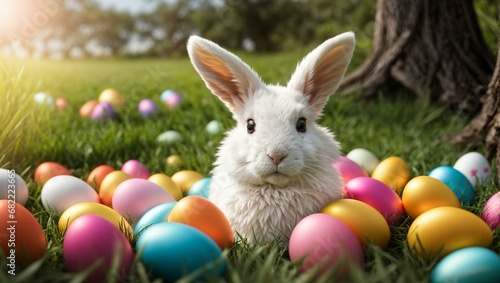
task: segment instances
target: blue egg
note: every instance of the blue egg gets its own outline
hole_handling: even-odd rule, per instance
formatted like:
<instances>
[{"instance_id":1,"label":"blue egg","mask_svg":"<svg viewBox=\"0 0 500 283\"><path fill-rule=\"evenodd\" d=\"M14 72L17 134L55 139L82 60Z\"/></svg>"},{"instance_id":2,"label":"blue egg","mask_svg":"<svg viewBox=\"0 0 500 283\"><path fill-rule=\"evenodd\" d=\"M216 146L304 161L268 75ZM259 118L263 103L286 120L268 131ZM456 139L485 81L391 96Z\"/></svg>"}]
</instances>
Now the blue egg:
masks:
<instances>
[{"instance_id":1,"label":"blue egg","mask_svg":"<svg viewBox=\"0 0 500 283\"><path fill-rule=\"evenodd\" d=\"M463 173L450 166L439 166L430 172L428 175L429 176L439 180L448 186L455 194L459 200L462 206L469 206L473 204L475 198L474 187Z\"/></svg>"},{"instance_id":2,"label":"blue egg","mask_svg":"<svg viewBox=\"0 0 500 283\"><path fill-rule=\"evenodd\" d=\"M209 187L212 179L207 177L199 180L192 185L188 192L189 197L190 196L195 195L200 196L206 198L208 198Z\"/></svg>"},{"instance_id":3,"label":"blue egg","mask_svg":"<svg viewBox=\"0 0 500 283\"><path fill-rule=\"evenodd\" d=\"M136 225L134 229L134 234L137 235L145 229L152 225L157 223L166 222L171 211L177 202L168 202L154 207L145 213L140 219Z\"/></svg>"},{"instance_id":4,"label":"blue egg","mask_svg":"<svg viewBox=\"0 0 500 283\"><path fill-rule=\"evenodd\" d=\"M480 283L489 282L500 282L500 256L491 250L483 247L470 247L466 248L460 249L446 256L436 265L431 274L431 283L445 282L466 283L472 283L476 282Z\"/></svg>"},{"instance_id":5,"label":"blue egg","mask_svg":"<svg viewBox=\"0 0 500 283\"><path fill-rule=\"evenodd\" d=\"M153 276L161 278L166 282L173 282L189 274L198 278L191 281L208 281L202 279L211 278L209 279L219 278L225 276L226 268L226 258L222 254L221 250L211 238L199 230L185 224L170 222L162 222L154 225L145 230L138 238L136 247L140 254L140 260L151 273Z\"/></svg>"}]
</instances>

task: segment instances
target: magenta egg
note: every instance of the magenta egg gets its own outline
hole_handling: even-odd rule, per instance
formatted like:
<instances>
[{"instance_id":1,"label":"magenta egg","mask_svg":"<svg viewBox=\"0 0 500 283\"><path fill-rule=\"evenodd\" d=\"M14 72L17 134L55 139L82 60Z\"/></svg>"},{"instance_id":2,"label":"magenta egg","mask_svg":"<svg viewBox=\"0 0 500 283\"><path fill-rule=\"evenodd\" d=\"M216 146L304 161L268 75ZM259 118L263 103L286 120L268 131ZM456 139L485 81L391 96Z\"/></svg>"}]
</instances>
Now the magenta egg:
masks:
<instances>
[{"instance_id":1,"label":"magenta egg","mask_svg":"<svg viewBox=\"0 0 500 283\"><path fill-rule=\"evenodd\" d=\"M356 163L353 161L344 156L341 156L339 161L336 162L331 165L338 170L345 184L346 183L348 182L352 179L358 177L368 177L368 175L364 169Z\"/></svg>"},{"instance_id":2,"label":"magenta egg","mask_svg":"<svg viewBox=\"0 0 500 283\"><path fill-rule=\"evenodd\" d=\"M112 198L112 208L122 215L132 223L136 222L149 210L158 205L175 201L175 199L164 189L160 186L150 181L138 178L132 178L124 181L117 186Z\"/></svg>"},{"instance_id":3,"label":"magenta egg","mask_svg":"<svg viewBox=\"0 0 500 283\"><path fill-rule=\"evenodd\" d=\"M492 230L494 230L500 227L500 192L496 192L492 197L491 196L485 204L482 211L482 219L489 225Z\"/></svg>"},{"instance_id":4,"label":"magenta egg","mask_svg":"<svg viewBox=\"0 0 500 283\"><path fill-rule=\"evenodd\" d=\"M397 193L384 183L378 180L368 177L357 177L345 184L344 191L344 197L361 201L373 207L382 214L390 226L396 226L404 215L404 210L401 198L399 197Z\"/></svg>"},{"instance_id":5,"label":"magenta egg","mask_svg":"<svg viewBox=\"0 0 500 283\"><path fill-rule=\"evenodd\" d=\"M116 272L117 277L125 279L129 273L134 259L134 254L130 243L121 231L111 223L105 219L97 215L87 214L79 217L73 221L66 231L63 243L63 249L65 264L68 271L78 273L93 267L93 271L86 277L86 282L105 282L109 272ZM112 270L113 262L118 259L117 270Z\"/></svg>"},{"instance_id":6,"label":"magenta egg","mask_svg":"<svg viewBox=\"0 0 500 283\"><path fill-rule=\"evenodd\" d=\"M137 178L148 179L151 175L149 171L146 166L139 161L137 160L129 160L123 164L120 170L126 173L135 178Z\"/></svg>"},{"instance_id":7,"label":"magenta egg","mask_svg":"<svg viewBox=\"0 0 500 283\"><path fill-rule=\"evenodd\" d=\"M115 116L115 111L111 103L107 102L101 102L95 106L90 114L90 119L94 121L97 121L106 122L114 119L116 115Z\"/></svg>"},{"instance_id":8,"label":"magenta egg","mask_svg":"<svg viewBox=\"0 0 500 283\"><path fill-rule=\"evenodd\" d=\"M138 110L142 117L150 117L154 115L157 111L158 109L157 105L153 100L149 99L144 99L140 101L138 105Z\"/></svg>"},{"instance_id":9,"label":"magenta egg","mask_svg":"<svg viewBox=\"0 0 500 283\"><path fill-rule=\"evenodd\" d=\"M324 264L320 269L319 273L321 274L332 268L338 267L341 272L345 271L349 264L354 264L360 266L364 265L364 256L360 242L352 230L340 220L327 214L320 213L316 213L303 218L296 226L292 232L289 243L289 255L292 260L303 260L301 267L301 271L306 271L319 265Z\"/></svg>"}]
</instances>

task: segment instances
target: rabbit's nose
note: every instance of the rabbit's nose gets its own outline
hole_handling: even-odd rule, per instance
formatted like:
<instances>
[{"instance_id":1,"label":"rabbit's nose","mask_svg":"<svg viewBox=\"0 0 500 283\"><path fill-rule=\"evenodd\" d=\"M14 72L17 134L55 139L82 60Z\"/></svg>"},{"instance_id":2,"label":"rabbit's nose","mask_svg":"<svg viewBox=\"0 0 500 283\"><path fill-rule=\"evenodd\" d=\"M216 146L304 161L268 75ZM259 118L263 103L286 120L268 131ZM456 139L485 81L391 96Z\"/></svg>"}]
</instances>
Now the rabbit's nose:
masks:
<instances>
[{"instance_id":1,"label":"rabbit's nose","mask_svg":"<svg viewBox=\"0 0 500 283\"><path fill-rule=\"evenodd\" d=\"M268 156L277 166L286 156L287 155L273 154L268 154Z\"/></svg>"}]
</instances>

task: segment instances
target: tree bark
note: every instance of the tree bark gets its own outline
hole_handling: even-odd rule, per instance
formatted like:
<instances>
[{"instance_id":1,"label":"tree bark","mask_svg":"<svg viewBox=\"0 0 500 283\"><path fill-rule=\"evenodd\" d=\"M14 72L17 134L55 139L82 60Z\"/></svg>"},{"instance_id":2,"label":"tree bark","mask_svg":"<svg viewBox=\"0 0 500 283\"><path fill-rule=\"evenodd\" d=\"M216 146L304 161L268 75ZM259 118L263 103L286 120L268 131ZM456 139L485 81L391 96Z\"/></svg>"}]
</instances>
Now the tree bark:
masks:
<instances>
[{"instance_id":1,"label":"tree bark","mask_svg":"<svg viewBox=\"0 0 500 283\"><path fill-rule=\"evenodd\" d=\"M378 0L372 52L362 65L343 80L341 87L344 93L361 90L364 97L373 96L389 79L393 79L415 94L420 96L429 92L433 100L465 110L473 111L479 108L494 67L494 58L482 35L474 9L472 0L420 0Z\"/></svg>"},{"instance_id":2,"label":"tree bark","mask_svg":"<svg viewBox=\"0 0 500 283\"><path fill-rule=\"evenodd\" d=\"M485 146L487 151L487 158L489 159L496 158L497 176L500 180L500 99L500 41L499 39L497 60L495 70L492 78L489 84L481 112L459 133L451 136L451 142L455 144L470 144L473 146Z\"/></svg>"}]
</instances>

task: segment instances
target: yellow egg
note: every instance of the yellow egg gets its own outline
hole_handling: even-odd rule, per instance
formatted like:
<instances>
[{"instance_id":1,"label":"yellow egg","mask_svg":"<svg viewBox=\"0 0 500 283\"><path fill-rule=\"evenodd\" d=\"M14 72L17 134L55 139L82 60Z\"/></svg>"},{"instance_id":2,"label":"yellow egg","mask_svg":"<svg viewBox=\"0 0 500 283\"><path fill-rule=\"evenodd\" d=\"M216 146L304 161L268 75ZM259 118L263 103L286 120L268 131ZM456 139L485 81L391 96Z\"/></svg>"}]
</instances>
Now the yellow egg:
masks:
<instances>
[{"instance_id":1,"label":"yellow egg","mask_svg":"<svg viewBox=\"0 0 500 283\"><path fill-rule=\"evenodd\" d=\"M492 231L489 227L481 218L474 214L465 210L454 207L437 207L425 212L415 219L409 229L407 237L408 241L408 245L414 253L423 257L430 261L436 258L441 258L456 250L467 247L474 246L478 246L489 247L492 242L493 235Z\"/></svg>"},{"instance_id":2,"label":"yellow egg","mask_svg":"<svg viewBox=\"0 0 500 283\"><path fill-rule=\"evenodd\" d=\"M121 94L116 90L112 88L108 88L108 89L103 90L98 99L99 102L103 102L105 101L110 103L116 108L125 106L125 101Z\"/></svg>"},{"instance_id":3,"label":"yellow egg","mask_svg":"<svg viewBox=\"0 0 500 283\"><path fill-rule=\"evenodd\" d=\"M83 202L74 205L65 210L59 219L58 226L61 232L65 232L67 228L74 220L83 215L90 214L98 215L105 219L109 221L115 226L121 230L128 239L132 239L134 234L133 229L123 216L111 208L106 206L102 204L89 202Z\"/></svg>"},{"instance_id":4,"label":"yellow egg","mask_svg":"<svg viewBox=\"0 0 500 283\"><path fill-rule=\"evenodd\" d=\"M182 162L181 159L178 155L170 155L166 160L167 165L172 166L179 166L181 163Z\"/></svg>"},{"instance_id":5,"label":"yellow egg","mask_svg":"<svg viewBox=\"0 0 500 283\"><path fill-rule=\"evenodd\" d=\"M406 184L410 179L410 170L408 166L404 160L396 156L392 156L387 158L380 162L374 170L371 176L374 179L376 179L386 184L392 188L398 193L403 189Z\"/></svg>"},{"instance_id":6,"label":"yellow egg","mask_svg":"<svg viewBox=\"0 0 500 283\"><path fill-rule=\"evenodd\" d=\"M170 193L177 201L181 199L183 196L182 192L175 182L173 182L171 178L168 176L164 174L159 173L153 175L148 178L148 182L149 181L158 185Z\"/></svg>"},{"instance_id":7,"label":"yellow egg","mask_svg":"<svg viewBox=\"0 0 500 283\"><path fill-rule=\"evenodd\" d=\"M114 192L119 184L126 180L133 178L128 174L119 170L117 170L110 173L103 179L98 193L102 203L112 208L112 200Z\"/></svg>"},{"instance_id":8,"label":"yellow egg","mask_svg":"<svg viewBox=\"0 0 500 283\"><path fill-rule=\"evenodd\" d=\"M407 214L415 218L417 217L426 211L438 207L447 206L460 208L460 203L454 192L442 182L434 178L427 176L420 176L414 178L407 183L402 194L402 200L404 208Z\"/></svg>"},{"instance_id":9,"label":"yellow egg","mask_svg":"<svg viewBox=\"0 0 500 283\"><path fill-rule=\"evenodd\" d=\"M387 247L390 239L390 229L384 217L375 209L369 205L357 200L351 199L341 199L328 203L320 212L328 214L337 218L346 224L356 235L363 246L367 246L370 242L383 248Z\"/></svg>"},{"instance_id":10,"label":"yellow egg","mask_svg":"<svg viewBox=\"0 0 500 283\"><path fill-rule=\"evenodd\" d=\"M176 183L181 190L184 195L188 195L187 194L191 186L199 180L204 178L205 176L195 171L189 170L183 170L174 174L171 178L174 183Z\"/></svg>"}]
</instances>

